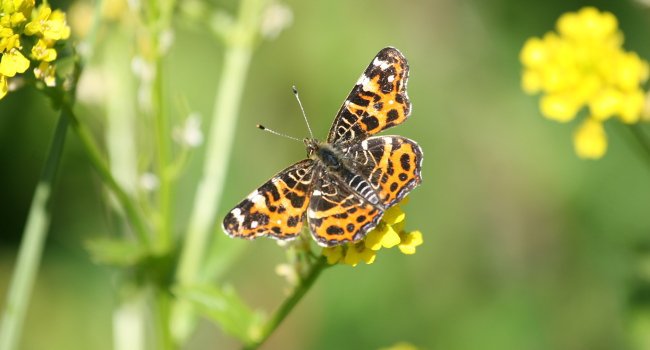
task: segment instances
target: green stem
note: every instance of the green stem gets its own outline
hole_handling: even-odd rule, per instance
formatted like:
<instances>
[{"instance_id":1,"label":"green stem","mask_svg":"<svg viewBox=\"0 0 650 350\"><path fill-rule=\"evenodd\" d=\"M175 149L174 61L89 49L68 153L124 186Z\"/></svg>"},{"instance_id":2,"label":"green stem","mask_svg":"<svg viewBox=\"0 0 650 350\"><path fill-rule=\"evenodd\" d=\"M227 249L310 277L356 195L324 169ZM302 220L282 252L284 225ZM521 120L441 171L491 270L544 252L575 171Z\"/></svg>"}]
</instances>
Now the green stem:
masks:
<instances>
[{"instance_id":1,"label":"green stem","mask_svg":"<svg viewBox=\"0 0 650 350\"><path fill-rule=\"evenodd\" d=\"M229 49L226 53L214 109L213 120L209 133L205 156L206 161L204 165L202 177L198 185L192 213L186 237L181 254L176 277L179 285L189 285L196 281L199 274L199 269L202 264L211 226L218 210L218 200L221 196L227 168L243 87L252 53L252 49L248 47L235 47ZM189 304L178 305L179 309L173 315L175 324L173 328L179 332L176 337L184 338L188 335L191 327L187 308Z\"/></svg>"},{"instance_id":2,"label":"green stem","mask_svg":"<svg viewBox=\"0 0 650 350\"><path fill-rule=\"evenodd\" d=\"M264 326L261 331L260 336L251 343L244 346L243 349L248 350L256 349L264 343L268 338L277 328L298 303L310 289L320 274L328 266L326 259L321 256L311 267L306 276L302 279L300 284L294 289L292 293L282 304L279 308Z\"/></svg>"},{"instance_id":3,"label":"green stem","mask_svg":"<svg viewBox=\"0 0 650 350\"><path fill-rule=\"evenodd\" d=\"M629 130L631 131L637 142L642 151L643 155L642 156L647 165L650 166L650 140L646 134L642 130L640 125L637 124L629 126Z\"/></svg>"},{"instance_id":4,"label":"green stem","mask_svg":"<svg viewBox=\"0 0 650 350\"><path fill-rule=\"evenodd\" d=\"M242 95L253 50L253 46L258 30L259 19L266 0L243 0L240 4L238 19L226 41L226 49L219 83L216 94L211 124L208 134L202 176L198 184L192 211L176 274L176 281L180 286L195 284L199 278L210 233L210 229L214 222L223 188ZM194 320L190 304L186 301L180 300L173 306L171 324L176 342L182 342L192 332Z\"/></svg>"},{"instance_id":5,"label":"green stem","mask_svg":"<svg viewBox=\"0 0 650 350\"><path fill-rule=\"evenodd\" d=\"M51 190L61 158L69 120L66 109L61 112L52 143L51 143L44 168L36 188L23 234L23 239L20 246L17 262L7 296L7 301L0 325L0 350L9 350L17 348L29 301L40 262L47 232L49 228L50 220L49 206L51 198Z\"/></svg>"},{"instance_id":6,"label":"green stem","mask_svg":"<svg viewBox=\"0 0 650 350\"><path fill-rule=\"evenodd\" d=\"M145 224L141 216L132 200L116 181L110 171L93 139L91 132L78 120L71 108L68 104L64 104L63 108L70 117L70 124L82 143L91 163L99 175L102 180L114 194L124 210L126 215L133 227L136 236L146 248L150 248L150 243L149 238Z\"/></svg>"},{"instance_id":7,"label":"green stem","mask_svg":"<svg viewBox=\"0 0 650 350\"><path fill-rule=\"evenodd\" d=\"M172 183L170 161L170 144L171 136L169 132L169 124L168 115L164 103L164 86L162 57L157 54L155 62L155 79L153 83L153 97L155 132L155 136L157 163L157 171L160 178L159 199L159 213L160 217L157 235L158 245L158 249L162 252L166 252L171 245L172 217ZM153 39L157 41L158 37Z\"/></svg>"},{"instance_id":8,"label":"green stem","mask_svg":"<svg viewBox=\"0 0 650 350\"><path fill-rule=\"evenodd\" d=\"M155 328L157 340L156 345L156 349L170 350L175 349L174 344L168 324L170 308L170 296L165 289L155 288L153 291L154 295L155 311L154 321L156 322Z\"/></svg>"}]
</instances>

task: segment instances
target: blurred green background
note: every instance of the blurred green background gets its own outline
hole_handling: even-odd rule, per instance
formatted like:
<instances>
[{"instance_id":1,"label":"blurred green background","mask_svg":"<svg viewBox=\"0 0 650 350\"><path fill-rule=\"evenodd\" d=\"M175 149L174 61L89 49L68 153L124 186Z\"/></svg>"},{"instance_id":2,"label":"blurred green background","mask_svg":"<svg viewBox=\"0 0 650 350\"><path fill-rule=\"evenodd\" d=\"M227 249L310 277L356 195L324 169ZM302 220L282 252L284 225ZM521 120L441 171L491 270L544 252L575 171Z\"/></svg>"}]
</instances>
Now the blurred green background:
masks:
<instances>
[{"instance_id":1,"label":"blurred green background","mask_svg":"<svg viewBox=\"0 0 650 350\"><path fill-rule=\"evenodd\" d=\"M407 123L389 131L417 140L424 150L423 185L412 193L406 211L408 229L420 229L425 242L412 257L392 250L382 251L374 264L330 268L263 348L270 349L376 349L404 341L425 349L633 349L636 316L649 297L640 278L645 247L650 246L650 174L625 126L607 123L610 145L607 155L599 161L580 161L573 152L571 137L575 124L564 125L541 118L536 99L521 92L519 51L526 39L552 30L560 14L589 5L615 13L626 38L625 48L650 59L650 6L639 1L401 1L356 2L339 0L313 2L286 0L293 13L293 24L275 40L262 42L255 54L247 81L226 186L218 218L269 176L305 155L303 145L258 131L256 122L300 138L308 134L290 88L296 84L316 135L324 138L342 101L374 54L388 44L402 50L411 65L409 91L414 111ZM111 319L116 300L116 273L110 269L92 263L83 245L86 240L115 233L98 177L92 171L74 133L69 135L54 198L53 220L22 341L23 349L112 349ZM57 117L42 95L27 87L0 100L0 296L3 303L29 205ZM179 22L166 66L171 94L207 118L211 112L223 52L208 35ZM252 305L271 312L283 298L286 282L274 273L275 266L284 260L284 251L272 240L249 241L225 277ZM186 348L238 348L238 342L206 320ZM199 174L191 162L177 199L178 233L182 234ZM85 117L100 118L105 112L102 106L88 105ZM53 7L67 9L74 2L52 2ZM100 47L111 33L98 36ZM223 9L237 8L230 0Z\"/></svg>"}]
</instances>

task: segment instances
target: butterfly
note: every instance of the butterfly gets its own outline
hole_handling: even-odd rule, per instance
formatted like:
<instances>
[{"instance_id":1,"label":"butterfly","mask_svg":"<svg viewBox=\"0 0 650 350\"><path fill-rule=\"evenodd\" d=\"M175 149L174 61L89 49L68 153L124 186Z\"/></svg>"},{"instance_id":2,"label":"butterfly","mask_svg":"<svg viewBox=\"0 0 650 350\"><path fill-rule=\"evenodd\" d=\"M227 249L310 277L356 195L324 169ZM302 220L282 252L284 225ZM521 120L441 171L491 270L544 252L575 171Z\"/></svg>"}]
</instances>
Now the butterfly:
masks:
<instances>
[{"instance_id":1,"label":"butterfly","mask_svg":"<svg viewBox=\"0 0 650 350\"><path fill-rule=\"evenodd\" d=\"M421 183L422 150L416 142L402 136L371 136L403 122L410 116L411 106L406 90L409 70L407 60L399 50L387 46L376 55L358 80L337 114L325 142L310 138L304 139L308 157L284 169L250 194L225 216L222 225L224 230L229 236L250 239L266 236L282 240L290 240L299 236L305 224L320 246L334 246L363 239L369 231L376 227L386 209L398 203L412 190Z\"/></svg>"}]
</instances>

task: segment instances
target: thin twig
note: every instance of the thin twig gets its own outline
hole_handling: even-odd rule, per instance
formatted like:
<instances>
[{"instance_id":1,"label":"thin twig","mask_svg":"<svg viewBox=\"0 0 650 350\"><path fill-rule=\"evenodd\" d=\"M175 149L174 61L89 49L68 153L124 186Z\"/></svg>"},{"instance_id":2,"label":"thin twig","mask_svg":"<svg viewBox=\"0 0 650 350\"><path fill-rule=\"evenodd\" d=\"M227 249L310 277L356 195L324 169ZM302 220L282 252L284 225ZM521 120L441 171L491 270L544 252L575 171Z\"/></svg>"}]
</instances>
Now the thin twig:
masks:
<instances>
[{"instance_id":1,"label":"thin twig","mask_svg":"<svg viewBox=\"0 0 650 350\"><path fill-rule=\"evenodd\" d=\"M321 256L311 267L304 278L301 280L299 285L294 289L292 293L281 305L278 309L264 326L261 331L260 336L251 343L244 346L242 350L251 350L256 349L265 342L268 338L277 328L287 316L310 289L313 284L317 279L322 271L328 266L326 259Z\"/></svg>"}]
</instances>

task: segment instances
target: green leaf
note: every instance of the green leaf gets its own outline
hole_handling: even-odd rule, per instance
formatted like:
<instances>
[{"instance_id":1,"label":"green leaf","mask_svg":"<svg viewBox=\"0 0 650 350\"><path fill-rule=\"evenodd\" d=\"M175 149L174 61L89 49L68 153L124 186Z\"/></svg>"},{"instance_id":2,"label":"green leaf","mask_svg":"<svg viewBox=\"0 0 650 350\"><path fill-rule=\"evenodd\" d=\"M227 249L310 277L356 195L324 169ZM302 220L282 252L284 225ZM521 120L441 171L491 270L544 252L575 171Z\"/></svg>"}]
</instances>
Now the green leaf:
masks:
<instances>
[{"instance_id":1,"label":"green leaf","mask_svg":"<svg viewBox=\"0 0 650 350\"><path fill-rule=\"evenodd\" d=\"M124 267L135 266L145 258L147 253L143 247L137 243L124 240L125 239L97 238L86 242L85 246L94 262L113 266Z\"/></svg>"},{"instance_id":2,"label":"green leaf","mask_svg":"<svg viewBox=\"0 0 650 350\"><path fill-rule=\"evenodd\" d=\"M176 295L191 302L196 308L198 312L219 324L224 331L238 338L245 343L250 343L259 337L264 318L262 314L249 308L247 304L242 300L233 288L229 286L225 286L221 289L215 286L202 285L200 286L178 287L173 291Z\"/></svg>"}]
</instances>

